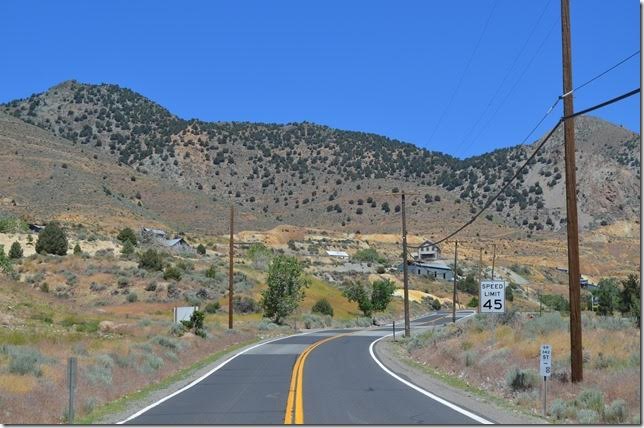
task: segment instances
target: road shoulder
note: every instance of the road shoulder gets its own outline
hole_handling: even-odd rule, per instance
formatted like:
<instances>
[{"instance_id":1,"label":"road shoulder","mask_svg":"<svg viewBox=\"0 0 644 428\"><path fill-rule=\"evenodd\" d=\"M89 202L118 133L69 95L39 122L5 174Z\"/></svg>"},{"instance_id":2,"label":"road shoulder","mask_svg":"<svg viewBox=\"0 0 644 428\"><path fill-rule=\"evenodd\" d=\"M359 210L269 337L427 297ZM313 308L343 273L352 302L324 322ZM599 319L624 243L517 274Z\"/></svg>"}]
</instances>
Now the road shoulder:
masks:
<instances>
[{"instance_id":1,"label":"road shoulder","mask_svg":"<svg viewBox=\"0 0 644 428\"><path fill-rule=\"evenodd\" d=\"M547 420L526 414L518 410L502 407L490 399L449 384L439 379L428 370L421 367L407 356L400 347L389 338L379 341L374 347L376 357L390 370L402 378L452 403L484 417L496 423L516 425L531 424L548 424Z\"/></svg>"}]
</instances>

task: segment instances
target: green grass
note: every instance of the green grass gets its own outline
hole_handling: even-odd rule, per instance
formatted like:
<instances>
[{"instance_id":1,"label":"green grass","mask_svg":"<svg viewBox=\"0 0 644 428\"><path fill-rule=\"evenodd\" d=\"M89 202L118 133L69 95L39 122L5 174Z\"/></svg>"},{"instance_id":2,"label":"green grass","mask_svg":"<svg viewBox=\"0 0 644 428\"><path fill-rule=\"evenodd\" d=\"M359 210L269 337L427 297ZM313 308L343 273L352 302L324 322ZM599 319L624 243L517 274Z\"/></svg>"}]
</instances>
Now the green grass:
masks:
<instances>
[{"instance_id":1,"label":"green grass","mask_svg":"<svg viewBox=\"0 0 644 428\"><path fill-rule=\"evenodd\" d=\"M150 384L139 390L130 394L127 394L117 399L99 406L90 413L76 420L74 424L83 424L81 425L95 424L102 419L111 414L118 413L124 411L130 402L141 400L153 392L167 387L172 384L188 377L198 370L216 361L224 355L258 341L257 339L252 339L241 343L233 345L215 353L195 363L188 367L182 369L158 382Z\"/></svg>"}]
</instances>

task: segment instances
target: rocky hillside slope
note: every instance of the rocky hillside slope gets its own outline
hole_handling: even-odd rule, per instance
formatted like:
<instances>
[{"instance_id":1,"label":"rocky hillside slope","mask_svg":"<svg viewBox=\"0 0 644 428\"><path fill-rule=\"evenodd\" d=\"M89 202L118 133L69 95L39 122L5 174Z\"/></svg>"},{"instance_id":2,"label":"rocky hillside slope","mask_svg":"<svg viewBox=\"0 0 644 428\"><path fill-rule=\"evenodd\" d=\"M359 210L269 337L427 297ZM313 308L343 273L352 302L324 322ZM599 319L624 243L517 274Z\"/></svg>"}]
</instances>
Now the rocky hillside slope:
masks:
<instances>
[{"instance_id":1,"label":"rocky hillside slope","mask_svg":"<svg viewBox=\"0 0 644 428\"><path fill-rule=\"evenodd\" d=\"M409 199L411 226L421 231L439 223L442 228L461 223L486 202L531 152L532 146L517 146L462 160L378 135L340 130L309 123L276 124L208 122L181 119L141 95L115 85L87 85L68 80L42 93L0 106L7 115L0 117L0 140L3 144L2 158L10 163L30 154L23 142L36 134L40 150L60 149L76 160L64 171L40 164L30 166L41 176L39 182L20 180L20 171L13 173L20 183L3 189L3 197L37 205L55 195L57 204L38 207L47 215L68 211L71 200L89 202L87 194L104 199L124 213L172 224L179 228L224 229L225 208L234 200L242 213L242 227L267 228L283 223L368 231L399 228L399 199L391 192L400 189L415 193ZM583 227L639 218L640 135L596 118L582 117L576 120L580 218ZM538 158L479 221L482 225L494 223L521 228L527 232L560 230L565 223L562 134L559 130ZM117 194L104 181L115 172L126 178ZM50 190L54 170L61 175L55 193ZM67 183L64 175L79 175Z\"/></svg>"}]
</instances>

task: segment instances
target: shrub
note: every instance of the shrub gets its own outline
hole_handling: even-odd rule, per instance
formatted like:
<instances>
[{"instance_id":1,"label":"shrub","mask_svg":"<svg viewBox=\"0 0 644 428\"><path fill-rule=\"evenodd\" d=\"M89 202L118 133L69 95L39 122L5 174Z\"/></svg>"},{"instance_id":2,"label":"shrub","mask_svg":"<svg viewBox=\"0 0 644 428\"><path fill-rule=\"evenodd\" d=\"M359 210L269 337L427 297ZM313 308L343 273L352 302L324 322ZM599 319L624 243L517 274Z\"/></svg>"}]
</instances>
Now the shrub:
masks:
<instances>
[{"instance_id":1,"label":"shrub","mask_svg":"<svg viewBox=\"0 0 644 428\"><path fill-rule=\"evenodd\" d=\"M558 421L565 419L567 410L567 406L565 401L560 399L555 399L550 406L550 415Z\"/></svg>"},{"instance_id":2,"label":"shrub","mask_svg":"<svg viewBox=\"0 0 644 428\"><path fill-rule=\"evenodd\" d=\"M377 252L377 250L373 248L363 249L358 251L354 254L353 259L360 262L365 262L378 263L383 264L387 262L387 260Z\"/></svg>"},{"instance_id":3,"label":"shrub","mask_svg":"<svg viewBox=\"0 0 644 428\"><path fill-rule=\"evenodd\" d=\"M599 422L599 415L596 411L589 409L581 409L577 411L577 422L584 425L595 424Z\"/></svg>"},{"instance_id":4,"label":"shrub","mask_svg":"<svg viewBox=\"0 0 644 428\"><path fill-rule=\"evenodd\" d=\"M74 245L73 254L76 255L80 255L82 254L82 250L79 244L80 243L76 243L75 247Z\"/></svg>"},{"instance_id":5,"label":"shrub","mask_svg":"<svg viewBox=\"0 0 644 428\"><path fill-rule=\"evenodd\" d=\"M136 235L132 229L128 227L122 229L117 236L117 239L123 243L129 242L134 246L138 245L137 244L137 239Z\"/></svg>"},{"instance_id":6,"label":"shrub","mask_svg":"<svg viewBox=\"0 0 644 428\"><path fill-rule=\"evenodd\" d=\"M553 310L558 311L564 311L564 312L569 310L569 304L567 299L560 295L544 294L540 296L540 300L544 305L549 307Z\"/></svg>"},{"instance_id":7,"label":"shrub","mask_svg":"<svg viewBox=\"0 0 644 428\"><path fill-rule=\"evenodd\" d=\"M613 401L610 405L606 407L605 412L604 418L606 423L613 424L618 424L623 423L626 421L628 414L627 406L625 401L621 399L618 399Z\"/></svg>"},{"instance_id":8,"label":"shrub","mask_svg":"<svg viewBox=\"0 0 644 428\"><path fill-rule=\"evenodd\" d=\"M171 266L167 266L164 272L163 277L165 280L173 279L177 281L181 281L181 272L177 267L173 266L169 265Z\"/></svg>"},{"instance_id":9,"label":"shrub","mask_svg":"<svg viewBox=\"0 0 644 428\"><path fill-rule=\"evenodd\" d=\"M323 298L319 300L312 306L311 312L318 313L325 315L327 315L333 317L334 313L333 309L331 305L328 301L327 299Z\"/></svg>"},{"instance_id":10,"label":"shrub","mask_svg":"<svg viewBox=\"0 0 644 428\"><path fill-rule=\"evenodd\" d=\"M177 350L182 348L182 344L178 341L172 338L163 336L156 336L151 340L155 343L161 346L168 348L168 349Z\"/></svg>"},{"instance_id":11,"label":"shrub","mask_svg":"<svg viewBox=\"0 0 644 428\"><path fill-rule=\"evenodd\" d=\"M139 367L139 371L146 373L150 373L157 370L162 366L164 362L162 358L158 357L155 353L144 353L142 363Z\"/></svg>"},{"instance_id":12,"label":"shrub","mask_svg":"<svg viewBox=\"0 0 644 428\"><path fill-rule=\"evenodd\" d=\"M525 322L523 329L523 333L528 337L534 337L547 334L554 331L567 331L569 324L566 319L563 318L559 312L553 312L549 313L545 313L540 317L536 317Z\"/></svg>"},{"instance_id":13,"label":"shrub","mask_svg":"<svg viewBox=\"0 0 644 428\"><path fill-rule=\"evenodd\" d=\"M467 306L471 308L475 308L479 306L479 302L477 297L472 297L468 303Z\"/></svg>"},{"instance_id":14,"label":"shrub","mask_svg":"<svg viewBox=\"0 0 644 428\"><path fill-rule=\"evenodd\" d=\"M57 222L50 222L39 234L35 249L37 253L42 254L66 255L68 243L65 232Z\"/></svg>"},{"instance_id":15,"label":"shrub","mask_svg":"<svg viewBox=\"0 0 644 428\"><path fill-rule=\"evenodd\" d=\"M264 319L258 323L258 330L264 331L269 330L273 330L280 327L279 325L274 323L269 320L265 319Z\"/></svg>"},{"instance_id":16,"label":"shrub","mask_svg":"<svg viewBox=\"0 0 644 428\"><path fill-rule=\"evenodd\" d=\"M88 379L90 383L94 385L98 384L102 384L108 386L112 384L112 371L111 366L107 366L99 363L100 364L96 364L88 366L85 371L86 378Z\"/></svg>"},{"instance_id":17,"label":"shrub","mask_svg":"<svg viewBox=\"0 0 644 428\"><path fill-rule=\"evenodd\" d=\"M513 392L520 391L530 390L538 384L538 380L539 378L535 371L530 369L526 370L516 368L512 368L506 375L506 384L510 387Z\"/></svg>"},{"instance_id":18,"label":"shrub","mask_svg":"<svg viewBox=\"0 0 644 428\"><path fill-rule=\"evenodd\" d=\"M9 258L14 259L18 259L22 257L23 255L23 250L19 242L15 241L16 242L13 242L11 246L8 254Z\"/></svg>"},{"instance_id":19,"label":"shrub","mask_svg":"<svg viewBox=\"0 0 644 428\"><path fill-rule=\"evenodd\" d=\"M163 270L162 256L158 252L153 249L149 249L141 255L138 266L139 268L143 268L148 270L159 271Z\"/></svg>"},{"instance_id":20,"label":"shrub","mask_svg":"<svg viewBox=\"0 0 644 428\"><path fill-rule=\"evenodd\" d=\"M377 273L379 274L383 274L385 273L385 269L384 266L378 266L376 270Z\"/></svg>"},{"instance_id":21,"label":"shrub","mask_svg":"<svg viewBox=\"0 0 644 428\"><path fill-rule=\"evenodd\" d=\"M603 394L601 391L593 389L584 389L578 396L576 400L577 407L586 409L590 409L600 414L604 411L604 401Z\"/></svg>"},{"instance_id":22,"label":"shrub","mask_svg":"<svg viewBox=\"0 0 644 428\"><path fill-rule=\"evenodd\" d=\"M213 302L207 304L204 309L206 313L215 313L219 311L220 307L220 306L219 302Z\"/></svg>"},{"instance_id":23,"label":"shrub","mask_svg":"<svg viewBox=\"0 0 644 428\"><path fill-rule=\"evenodd\" d=\"M137 301L138 299L138 295L134 292L130 292L127 296L127 301L131 303L133 303Z\"/></svg>"},{"instance_id":24,"label":"shrub","mask_svg":"<svg viewBox=\"0 0 644 428\"><path fill-rule=\"evenodd\" d=\"M473 351L468 351L464 353L464 363L466 367L470 367L474 365L476 361L476 355Z\"/></svg>"},{"instance_id":25,"label":"shrub","mask_svg":"<svg viewBox=\"0 0 644 428\"><path fill-rule=\"evenodd\" d=\"M245 296L233 296L233 311L241 313L251 313L260 311L260 306L253 298Z\"/></svg>"},{"instance_id":26,"label":"shrub","mask_svg":"<svg viewBox=\"0 0 644 428\"><path fill-rule=\"evenodd\" d=\"M170 334L176 336L181 336L186 331L186 327L183 324L179 323L173 323L170 328L169 331Z\"/></svg>"},{"instance_id":27,"label":"shrub","mask_svg":"<svg viewBox=\"0 0 644 428\"><path fill-rule=\"evenodd\" d=\"M0 348L0 353L9 356L9 365L8 369L10 373L22 375L32 374L39 377L43 374L40 367L42 363L48 362L48 359L42 356L40 352L36 349L31 347L8 345L2 345Z\"/></svg>"},{"instance_id":28,"label":"shrub","mask_svg":"<svg viewBox=\"0 0 644 428\"><path fill-rule=\"evenodd\" d=\"M145 290L146 291L155 291L157 287L157 283L154 281L152 281L146 285Z\"/></svg>"},{"instance_id":29,"label":"shrub","mask_svg":"<svg viewBox=\"0 0 644 428\"><path fill-rule=\"evenodd\" d=\"M133 254L135 250L134 245L128 240L129 241L125 241L121 249L121 254L125 256L129 256Z\"/></svg>"},{"instance_id":30,"label":"shrub","mask_svg":"<svg viewBox=\"0 0 644 428\"><path fill-rule=\"evenodd\" d=\"M205 255L206 253L206 249L204 245L203 244L199 244L197 248L197 253L201 255Z\"/></svg>"},{"instance_id":31,"label":"shrub","mask_svg":"<svg viewBox=\"0 0 644 428\"><path fill-rule=\"evenodd\" d=\"M204 275L206 277L211 279L215 279L217 274L216 266L214 264L210 266L209 267L209 268L205 270Z\"/></svg>"},{"instance_id":32,"label":"shrub","mask_svg":"<svg viewBox=\"0 0 644 428\"><path fill-rule=\"evenodd\" d=\"M317 328L322 328L327 327L331 325L331 317L327 315L325 316L321 316L314 314L304 314L303 319L304 325L306 329Z\"/></svg>"}]
</instances>

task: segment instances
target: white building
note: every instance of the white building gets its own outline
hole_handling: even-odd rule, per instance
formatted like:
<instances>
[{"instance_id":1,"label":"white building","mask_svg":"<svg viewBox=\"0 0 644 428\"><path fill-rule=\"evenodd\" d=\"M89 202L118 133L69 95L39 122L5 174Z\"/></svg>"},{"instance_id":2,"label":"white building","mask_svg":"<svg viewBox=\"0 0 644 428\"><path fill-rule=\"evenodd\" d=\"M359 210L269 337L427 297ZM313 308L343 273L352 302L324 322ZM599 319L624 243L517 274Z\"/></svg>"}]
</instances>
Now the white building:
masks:
<instances>
[{"instance_id":1,"label":"white building","mask_svg":"<svg viewBox=\"0 0 644 428\"><path fill-rule=\"evenodd\" d=\"M424 241L418 248L416 253L414 257L417 261L434 261L440 259L440 249L437 245L430 241Z\"/></svg>"},{"instance_id":2,"label":"white building","mask_svg":"<svg viewBox=\"0 0 644 428\"><path fill-rule=\"evenodd\" d=\"M326 249L326 254L330 257L338 258L344 260L348 260L349 258L349 254L343 251L327 250Z\"/></svg>"}]
</instances>

